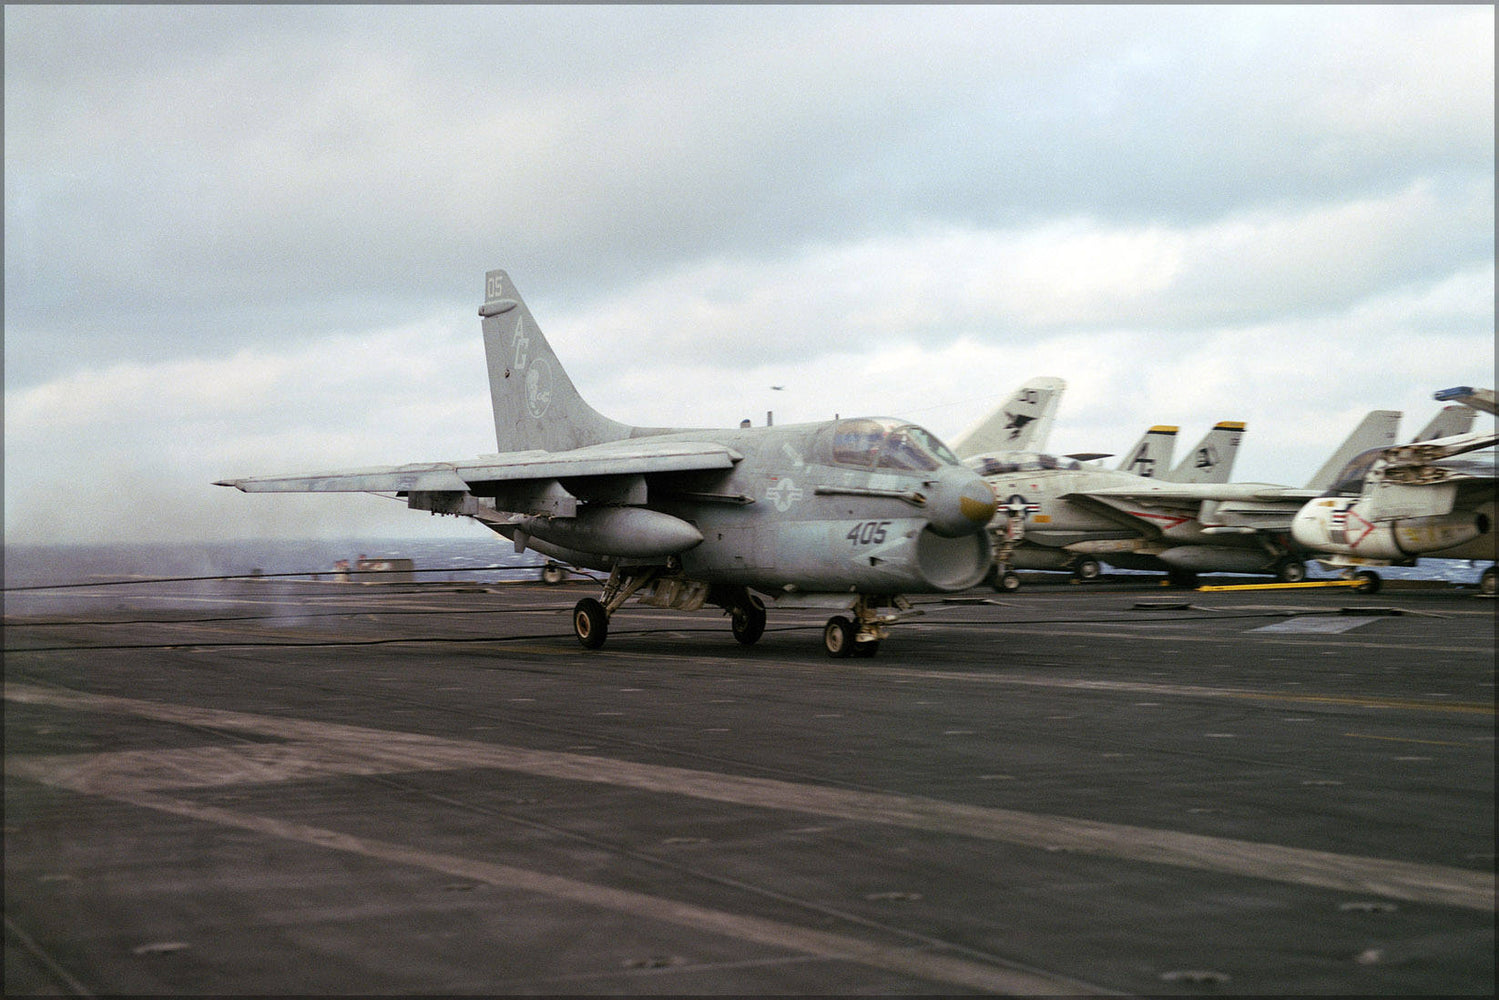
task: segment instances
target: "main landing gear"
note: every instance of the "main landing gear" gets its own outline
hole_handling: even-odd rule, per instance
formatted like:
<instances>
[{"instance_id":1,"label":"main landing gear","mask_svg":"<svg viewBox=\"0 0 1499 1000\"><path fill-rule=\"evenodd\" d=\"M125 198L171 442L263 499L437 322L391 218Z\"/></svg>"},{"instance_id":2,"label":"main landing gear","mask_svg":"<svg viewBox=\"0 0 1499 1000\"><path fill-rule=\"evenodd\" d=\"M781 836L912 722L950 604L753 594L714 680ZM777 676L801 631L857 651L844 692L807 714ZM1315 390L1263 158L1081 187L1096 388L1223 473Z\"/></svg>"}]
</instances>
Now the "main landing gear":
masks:
<instances>
[{"instance_id":1,"label":"main landing gear","mask_svg":"<svg viewBox=\"0 0 1499 1000\"><path fill-rule=\"evenodd\" d=\"M585 598L577 602L571 615L575 636L585 649L595 650L605 646L612 614L629 598L639 594L639 602L648 606L693 611L708 603L722 608L729 618L733 637L743 646L752 646L763 636L768 619L764 602L743 586L714 586L685 580L658 567L625 573L616 567L599 598ZM905 597L859 595L848 614L830 617L822 634L827 655L834 658L873 658L888 633L888 626L902 618L919 614Z\"/></svg>"},{"instance_id":2,"label":"main landing gear","mask_svg":"<svg viewBox=\"0 0 1499 1000\"><path fill-rule=\"evenodd\" d=\"M1306 565L1301 561L1294 558L1288 558L1276 564L1275 573L1278 582L1289 583L1300 583L1305 581L1307 574Z\"/></svg>"},{"instance_id":3,"label":"main landing gear","mask_svg":"<svg viewBox=\"0 0 1499 1000\"><path fill-rule=\"evenodd\" d=\"M764 603L742 586L715 586L683 579L675 574L677 567L662 567L636 568L628 571L615 567L599 599L585 598L577 602L572 612L572 625L579 643L586 649L600 649L608 637L610 617L626 601L639 593L639 602L649 606L687 611L699 610L705 603L721 607L731 619L731 630L736 640L746 647L755 644L763 634L768 620Z\"/></svg>"},{"instance_id":4,"label":"main landing gear","mask_svg":"<svg viewBox=\"0 0 1499 1000\"><path fill-rule=\"evenodd\" d=\"M1100 577L1102 570L1098 561L1090 557L1084 557L1076 562L1072 567L1074 581L1080 583L1094 581Z\"/></svg>"}]
</instances>

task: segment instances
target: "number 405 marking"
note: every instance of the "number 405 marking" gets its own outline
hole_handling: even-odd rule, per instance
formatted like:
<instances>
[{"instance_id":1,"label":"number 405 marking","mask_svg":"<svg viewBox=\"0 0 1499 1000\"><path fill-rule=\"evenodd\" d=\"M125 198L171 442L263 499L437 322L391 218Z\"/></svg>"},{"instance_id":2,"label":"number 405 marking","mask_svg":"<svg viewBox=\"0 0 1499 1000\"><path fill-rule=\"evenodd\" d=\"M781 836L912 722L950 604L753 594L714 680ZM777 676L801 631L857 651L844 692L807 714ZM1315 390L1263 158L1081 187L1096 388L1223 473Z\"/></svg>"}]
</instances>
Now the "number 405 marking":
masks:
<instances>
[{"instance_id":1,"label":"number 405 marking","mask_svg":"<svg viewBox=\"0 0 1499 1000\"><path fill-rule=\"evenodd\" d=\"M887 534L886 530L892 522L888 521L869 521L856 524L845 536L853 546L864 546L874 544L883 544L886 540Z\"/></svg>"}]
</instances>

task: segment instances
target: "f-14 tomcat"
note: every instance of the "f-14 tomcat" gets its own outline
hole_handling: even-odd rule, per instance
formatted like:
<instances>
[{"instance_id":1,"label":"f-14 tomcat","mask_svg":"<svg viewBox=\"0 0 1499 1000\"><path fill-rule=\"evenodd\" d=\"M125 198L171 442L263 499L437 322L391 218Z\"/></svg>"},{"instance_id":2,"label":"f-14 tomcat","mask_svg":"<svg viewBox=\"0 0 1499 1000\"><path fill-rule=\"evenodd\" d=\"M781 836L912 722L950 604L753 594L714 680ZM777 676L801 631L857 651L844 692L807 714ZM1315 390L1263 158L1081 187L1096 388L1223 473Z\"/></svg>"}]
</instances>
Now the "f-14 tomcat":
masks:
<instances>
[{"instance_id":1,"label":"f-14 tomcat","mask_svg":"<svg viewBox=\"0 0 1499 1000\"><path fill-rule=\"evenodd\" d=\"M694 611L706 604L724 609L739 643L754 644L766 626L766 603L842 611L827 621L823 644L831 657L872 656L890 625L912 609L904 594L957 591L980 583L993 561L986 526L996 507L992 490L931 433L904 420L876 417L773 427L697 430L633 427L602 416L580 397L505 271L487 272L482 325L499 453L476 459L301 475L260 476L219 482L246 492L395 492L414 509L473 517L516 544L568 564L610 573L600 597L579 600L572 615L576 637L586 649L604 645L611 616L631 597L652 606Z\"/></svg>"},{"instance_id":2,"label":"f-14 tomcat","mask_svg":"<svg viewBox=\"0 0 1499 1000\"><path fill-rule=\"evenodd\" d=\"M1307 503L1294 518L1291 532L1298 543L1320 554L1316 557L1327 566L1340 566L1364 579L1367 592L1378 588L1379 577L1370 567L1413 564L1420 557L1494 561L1499 555L1499 538L1496 534L1496 456L1492 449L1499 436L1489 430L1415 441L1407 445L1368 450L1351 460L1324 495ZM1437 392L1434 397L1495 414L1494 391L1463 386ZM1483 570L1479 582L1482 593L1494 594L1499 585L1494 565Z\"/></svg>"}]
</instances>

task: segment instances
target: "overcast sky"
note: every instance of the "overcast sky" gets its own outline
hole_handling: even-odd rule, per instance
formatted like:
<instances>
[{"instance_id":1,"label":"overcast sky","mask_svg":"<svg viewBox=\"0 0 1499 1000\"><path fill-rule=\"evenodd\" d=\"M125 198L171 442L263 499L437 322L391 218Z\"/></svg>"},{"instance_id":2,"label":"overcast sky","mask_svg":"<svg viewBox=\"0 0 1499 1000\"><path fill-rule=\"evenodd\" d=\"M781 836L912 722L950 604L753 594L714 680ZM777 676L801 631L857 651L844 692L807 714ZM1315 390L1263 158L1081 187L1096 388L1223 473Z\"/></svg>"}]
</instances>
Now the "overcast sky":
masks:
<instances>
[{"instance_id":1,"label":"overcast sky","mask_svg":"<svg viewBox=\"0 0 1499 1000\"><path fill-rule=\"evenodd\" d=\"M1179 424L1179 454L1219 419L1248 423L1234 478L1301 485L1367 409L1403 409L1407 437L1439 409L1431 392L1454 384L1494 385L1494 7L795 6L5 7L5 543L276 537L495 536L370 496L245 495L210 483L231 476L466 458L495 450L477 312L487 268L507 268L586 399L612 418L644 425L731 426L774 409L777 424L874 413L910 418L952 441L1032 375L1067 379L1049 450L1123 452L1150 423Z\"/></svg>"}]
</instances>

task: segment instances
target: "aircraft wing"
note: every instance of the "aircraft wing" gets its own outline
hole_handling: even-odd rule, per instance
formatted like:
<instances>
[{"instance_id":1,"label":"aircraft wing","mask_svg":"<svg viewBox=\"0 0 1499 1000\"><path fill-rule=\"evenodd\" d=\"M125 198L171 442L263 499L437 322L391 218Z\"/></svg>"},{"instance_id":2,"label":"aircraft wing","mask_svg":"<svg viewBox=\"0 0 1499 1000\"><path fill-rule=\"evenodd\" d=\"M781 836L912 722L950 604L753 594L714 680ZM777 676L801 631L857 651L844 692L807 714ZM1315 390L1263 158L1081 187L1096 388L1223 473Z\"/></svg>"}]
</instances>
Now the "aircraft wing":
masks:
<instances>
[{"instance_id":1,"label":"aircraft wing","mask_svg":"<svg viewBox=\"0 0 1499 1000\"><path fill-rule=\"evenodd\" d=\"M1224 533L1285 532L1304 503L1320 495L1320 491L1257 483L1175 483L1159 480L1149 480L1139 486L1115 487L1070 494L1062 497L1101 512L1106 509L1125 515L1164 534L1190 521L1198 522L1205 533Z\"/></svg>"},{"instance_id":2,"label":"aircraft wing","mask_svg":"<svg viewBox=\"0 0 1499 1000\"><path fill-rule=\"evenodd\" d=\"M214 485L230 486L245 492L472 492L484 484L540 482L564 478L625 476L731 468L743 456L723 445L698 442L654 442L635 439L561 452L529 451L486 456L463 461L376 467L318 473L260 476L221 480Z\"/></svg>"},{"instance_id":3,"label":"aircraft wing","mask_svg":"<svg viewBox=\"0 0 1499 1000\"><path fill-rule=\"evenodd\" d=\"M1466 406L1492 414L1496 414L1496 403L1494 391L1490 389L1478 389L1468 386L1460 386L1438 391L1434 394L1434 398L1440 401L1453 400Z\"/></svg>"},{"instance_id":4,"label":"aircraft wing","mask_svg":"<svg viewBox=\"0 0 1499 1000\"><path fill-rule=\"evenodd\" d=\"M1198 503L1204 501L1230 502L1234 501L1253 502L1293 501L1297 503L1320 496L1322 491L1295 488L1270 484L1253 483L1197 484L1154 480L1141 486L1114 487L1088 491L1083 495L1099 498L1133 499L1148 502Z\"/></svg>"}]
</instances>

